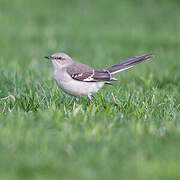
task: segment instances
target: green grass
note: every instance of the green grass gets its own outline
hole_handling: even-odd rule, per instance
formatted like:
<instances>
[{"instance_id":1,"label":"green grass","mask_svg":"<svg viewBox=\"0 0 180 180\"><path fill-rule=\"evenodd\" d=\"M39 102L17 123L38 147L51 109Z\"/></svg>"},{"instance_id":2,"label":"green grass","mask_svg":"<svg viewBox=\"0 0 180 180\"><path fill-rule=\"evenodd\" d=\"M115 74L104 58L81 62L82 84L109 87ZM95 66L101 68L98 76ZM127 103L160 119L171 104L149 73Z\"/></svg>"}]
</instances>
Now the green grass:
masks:
<instances>
[{"instance_id":1,"label":"green grass","mask_svg":"<svg viewBox=\"0 0 180 180\"><path fill-rule=\"evenodd\" d=\"M179 72L180 66L180 20L180 4L178 0L158 0L145 0L123 1L113 0L85 1L81 0L73 1L67 1L34 0L28 1L18 0L8 1L2 0L0 4L0 19L1 25L0 32L1 36L0 41L0 179L11 180L31 179L35 180L64 179L135 179L139 180L150 179L157 180L180 179L180 76ZM59 51L64 51L76 60L94 67L104 68L119 62L132 56L152 52L156 56L152 60L120 73L116 77L120 80L112 86L107 86L94 96L94 104L90 106L86 97L81 97L76 109L72 111L73 98L60 91L52 77L52 65L42 57Z\"/></svg>"}]
</instances>

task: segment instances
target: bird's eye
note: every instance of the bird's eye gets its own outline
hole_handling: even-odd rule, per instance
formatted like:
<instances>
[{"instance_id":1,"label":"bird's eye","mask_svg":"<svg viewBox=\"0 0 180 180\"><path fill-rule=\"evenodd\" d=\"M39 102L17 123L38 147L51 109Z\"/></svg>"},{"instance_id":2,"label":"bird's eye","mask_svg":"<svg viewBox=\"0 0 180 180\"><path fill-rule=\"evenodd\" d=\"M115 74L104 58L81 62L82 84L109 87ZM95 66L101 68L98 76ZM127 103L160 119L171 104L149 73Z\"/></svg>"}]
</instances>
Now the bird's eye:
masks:
<instances>
[{"instance_id":1,"label":"bird's eye","mask_svg":"<svg viewBox=\"0 0 180 180\"><path fill-rule=\"evenodd\" d=\"M65 60L65 58L61 56L57 58L60 60Z\"/></svg>"}]
</instances>

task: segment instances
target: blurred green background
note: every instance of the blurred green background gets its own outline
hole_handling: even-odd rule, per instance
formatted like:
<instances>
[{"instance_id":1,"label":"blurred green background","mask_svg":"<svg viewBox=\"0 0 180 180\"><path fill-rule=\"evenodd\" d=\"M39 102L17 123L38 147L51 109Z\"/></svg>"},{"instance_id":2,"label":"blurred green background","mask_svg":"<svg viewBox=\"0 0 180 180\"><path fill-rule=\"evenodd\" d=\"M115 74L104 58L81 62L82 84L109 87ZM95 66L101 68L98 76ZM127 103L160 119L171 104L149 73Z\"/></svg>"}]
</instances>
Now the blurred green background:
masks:
<instances>
[{"instance_id":1,"label":"blurred green background","mask_svg":"<svg viewBox=\"0 0 180 180\"><path fill-rule=\"evenodd\" d=\"M180 88L180 1L174 0L101 0L94 1L86 0L16 0L10 1L0 0L0 7L0 111L0 179L6 180L13 179L98 179L180 179ZM137 66L132 69L118 74L117 77L120 81L111 86L104 87L95 97L95 103L90 107L86 98L81 98L75 111L72 110L73 98L59 90L52 78L52 65L42 57L55 53L56 52L65 52L74 59L91 66L99 68L104 68L119 62L132 56L139 55L151 52L156 56L152 60ZM114 102L113 95L116 99Z\"/></svg>"}]
</instances>

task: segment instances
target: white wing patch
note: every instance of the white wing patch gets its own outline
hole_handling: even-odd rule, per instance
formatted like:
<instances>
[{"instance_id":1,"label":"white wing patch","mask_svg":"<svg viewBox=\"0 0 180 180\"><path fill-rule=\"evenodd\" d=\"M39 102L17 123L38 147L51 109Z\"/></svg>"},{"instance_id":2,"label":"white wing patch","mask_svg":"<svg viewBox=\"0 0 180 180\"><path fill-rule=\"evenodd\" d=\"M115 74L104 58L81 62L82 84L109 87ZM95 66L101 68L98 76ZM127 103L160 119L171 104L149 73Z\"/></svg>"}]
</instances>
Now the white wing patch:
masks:
<instances>
[{"instance_id":1,"label":"white wing patch","mask_svg":"<svg viewBox=\"0 0 180 180\"><path fill-rule=\"evenodd\" d=\"M83 80L84 81L93 81L95 79L93 77L95 73L95 70L93 68L93 72L90 76Z\"/></svg>"}]
</instances>

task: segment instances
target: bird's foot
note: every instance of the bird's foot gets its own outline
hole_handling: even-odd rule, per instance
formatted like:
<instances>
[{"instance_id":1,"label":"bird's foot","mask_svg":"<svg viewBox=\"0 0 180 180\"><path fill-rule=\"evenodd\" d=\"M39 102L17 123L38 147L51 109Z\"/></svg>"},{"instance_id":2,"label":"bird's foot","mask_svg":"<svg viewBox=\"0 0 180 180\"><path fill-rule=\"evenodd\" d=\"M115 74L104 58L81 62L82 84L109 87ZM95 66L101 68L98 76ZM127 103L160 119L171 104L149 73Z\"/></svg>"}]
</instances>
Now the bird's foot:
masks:
<instances>
[{"instance_id":1,"label":"bird's foot","mask_svg":"<svg viewBox=\"0 0 180 180\"><path fill-rule=\"evenodd\" d=\"M88 95L89 103L92 104L93 103L92 96L90 95Z\"/></svg>"}]
</instances>

